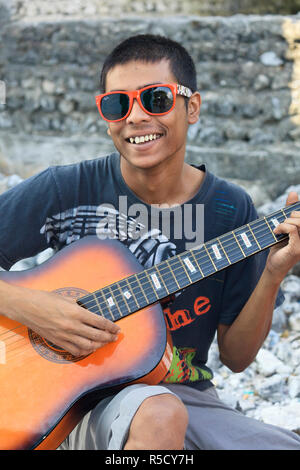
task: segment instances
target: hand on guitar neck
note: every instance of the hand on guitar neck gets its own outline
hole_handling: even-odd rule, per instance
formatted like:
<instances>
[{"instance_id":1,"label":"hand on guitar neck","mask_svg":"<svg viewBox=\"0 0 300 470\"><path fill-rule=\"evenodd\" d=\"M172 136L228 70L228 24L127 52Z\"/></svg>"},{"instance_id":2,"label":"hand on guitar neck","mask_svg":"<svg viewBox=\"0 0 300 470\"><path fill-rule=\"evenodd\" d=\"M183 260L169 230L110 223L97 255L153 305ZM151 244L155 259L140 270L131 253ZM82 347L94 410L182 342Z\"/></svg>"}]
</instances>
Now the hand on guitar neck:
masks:
<instances>
[{"instance_id":1,"label":"hand on guitar neck","mask_svg":"<svg viewBox=\"0 0 300 470\"><path fill-rule=\"evenodd\" d=\"M75 356L87 355L104 345L117 339L117 335L120 330L119 326L107 319L90 312L77 304L74 300L53 293L11 285L3 281L0 281L0 294L1 300L0 314L21 323L48 340Z\"/></svg>"},{"instance_id":2,"label":"hand on guitar neck","mask_svg":"<svg viewBox=\"0 0 300 470\"><path fill-rule=\"evenodd\" d=\"M266 270L274 282L280 283L288 273L291 268L298 262L300 261L300 211L293 211L287 219L273 230L276 235L283 234L288 234L289 238L272 247L269 254L266 265ZM298 196L296 192L290 192L287 197L286 204L288 206L299 201Z\"/></svg>"}]
</instances>

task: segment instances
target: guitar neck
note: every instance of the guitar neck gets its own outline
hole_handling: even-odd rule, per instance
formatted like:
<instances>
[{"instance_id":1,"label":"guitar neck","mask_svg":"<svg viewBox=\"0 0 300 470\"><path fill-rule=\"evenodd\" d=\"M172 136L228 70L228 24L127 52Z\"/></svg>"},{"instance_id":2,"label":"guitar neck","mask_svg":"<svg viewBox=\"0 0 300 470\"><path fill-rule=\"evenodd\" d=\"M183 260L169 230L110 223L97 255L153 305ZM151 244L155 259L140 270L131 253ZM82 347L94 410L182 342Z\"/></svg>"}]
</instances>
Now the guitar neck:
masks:
<instances>
[{"instance_id":1,"label":"guitar neck","mask_svg":"<svg viewBox=\"0 0 300 470\"><path fill-rule=\"evenodd\" d=\"M92 303L97 306L97 312L109 319L115 321L167 297L244 259L269 248L287 238L286 234L275 235L273 231L275 227L289 217L293 210L300 210L300 201L266 216L255 220L241 227L209 241L196 248L191 249L157 264L152 267L130 276L79 299L78 304L87 308Z\"/></svg>"}]
</instances>

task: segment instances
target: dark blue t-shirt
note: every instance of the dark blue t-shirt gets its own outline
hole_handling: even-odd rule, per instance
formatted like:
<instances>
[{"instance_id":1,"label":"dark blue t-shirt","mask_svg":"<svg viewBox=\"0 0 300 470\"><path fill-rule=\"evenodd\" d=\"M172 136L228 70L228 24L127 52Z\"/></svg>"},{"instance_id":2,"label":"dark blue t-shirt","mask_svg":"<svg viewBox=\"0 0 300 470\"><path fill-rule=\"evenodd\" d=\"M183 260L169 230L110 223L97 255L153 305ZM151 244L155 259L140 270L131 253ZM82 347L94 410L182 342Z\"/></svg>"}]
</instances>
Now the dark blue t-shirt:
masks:
<instances>
[{"instance_id":1,"label":"dark blue t-shirt","mask_svg":"<svg viewBox=\"0 0 300 470\"><path fill-rule=\"evenodd\" d=\"M175 208L156 208L142 202L127 186L121 174L119 154L115 153L108 156L69 165L51 167L37 175L26 180L0 196L0 265L6 270L19 260L33 256L49 247L57 250L87 235L96 235L100 238L115 238L127 246L140 262L146 268L233 230L257 218L257 214L251 199L243 189L213 175L202 166L205 176L201 186L196 195L184 204ZM184 289L175 295L170 303L164 306L166 324L171 332L174 345L174 353L172 365L164 381L168 383L174 382L185 383L201 388L211 385L212 371L205 366L209 348L214 338L219 323L230 325L240 312L250 296L263 270L268 252L263 251L212 275ZM277 299L277 306L284 300L281 291Z\"/></svg>"}]
</instances>

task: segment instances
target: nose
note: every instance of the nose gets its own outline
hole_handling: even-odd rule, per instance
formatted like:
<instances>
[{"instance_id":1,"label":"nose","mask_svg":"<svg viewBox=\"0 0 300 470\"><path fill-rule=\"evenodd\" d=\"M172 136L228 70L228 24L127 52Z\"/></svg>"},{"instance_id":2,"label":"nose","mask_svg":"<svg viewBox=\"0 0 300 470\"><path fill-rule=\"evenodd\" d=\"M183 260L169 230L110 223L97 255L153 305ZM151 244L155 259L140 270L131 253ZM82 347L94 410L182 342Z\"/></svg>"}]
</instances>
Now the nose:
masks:
<instances>
[{"instance_id":1,"label":"nose","mask_svg":"<svg viewBox=\"0 0 300 470\"><path fill-rule=\"evenodd\" d=\"M128 124L135 124L139 122L147 121L151 121L151 116L144 111L138 102L136 98L135 100L134 98L132 108L126 120Z\"/></svg>"}]
</instances>

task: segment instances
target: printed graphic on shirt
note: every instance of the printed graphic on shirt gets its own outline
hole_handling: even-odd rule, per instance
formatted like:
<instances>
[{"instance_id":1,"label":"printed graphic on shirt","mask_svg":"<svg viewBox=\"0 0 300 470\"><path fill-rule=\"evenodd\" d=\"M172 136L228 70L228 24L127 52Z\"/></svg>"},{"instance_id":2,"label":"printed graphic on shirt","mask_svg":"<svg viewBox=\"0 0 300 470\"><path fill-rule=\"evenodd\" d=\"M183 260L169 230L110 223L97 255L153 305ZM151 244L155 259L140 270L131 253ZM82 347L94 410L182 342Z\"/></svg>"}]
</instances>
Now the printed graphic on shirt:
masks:
<instances>
[{"instance_id":1,"label":"printed graphic on shirt","mask_svg":"<svg viewBox=\"0 0 300 470\"><path fill-rule=\"evenodd\" d=\"M99 214L99 206L78 206L52 216L46 219L45 225L41 228L40 233L45 235L49 243L54 242L58 242L60 246L65 244L67 245L87 235L96 235L100 238L118 239L128 247L142 265L146 268L153 266L163 260L176 255L176 245L170 241L159 229L153 229L145 233L140 237L133 236L145 227L140 222L132 217L126 218L125 214L120 214L112 208L106 214L101 217Z\"/></svg>"},{"instance_id":2,"label":"printed graphic on shirt","mask_svg":"<svg viewBox=\"0 0 300 470\"><path fill-rule=\"evenodd\" d=\"M192 310L186 309L179 309L172 313L170 307L165 308L164 311L166 321L168 328L172 331L176 330L185 326L193 322L199 316L208 312L211 307L210 299L204 296L200 296L195 299Z\"/></svg>"},{"instance_id":3,"label":"printed graphic on shirt","mask_svg":"<svg viewBox=\"0 0 300 470\"><path fill-rule=\"evenodd\" d=\"M42 234L46 233L48 237L58 237L58 242L68 244L86 235L96 233L99 239L118 239L123 242L132 242L151 238L156 239L159 233L163 235L169 240L182 240L187 250L201 246L204 240L204 204L185 204L165 207L162 211L153 206L149 207L141 203L127 205L127 196L118 196L118 208L111 204L101 204L97 206L80 206L72 208L48 218L41 230Z\"/></svg>"},{"instance_id":4,"label":"printed graphic on shirt","mask_svg":"<svg viewBox=\"0 0 300 470\"><path fill-rule=\"evenodd\" d=\"M177 348L173 345L173 357L171 365L168 373L163 380L163 382L168 383L176 383L193 382L201 380L212 380L212 373L205 369L198 366L193 366L192 361L196 354L196 348Z\"/></svg>"}]
</instances>

